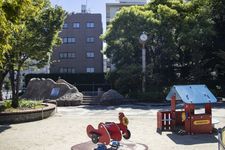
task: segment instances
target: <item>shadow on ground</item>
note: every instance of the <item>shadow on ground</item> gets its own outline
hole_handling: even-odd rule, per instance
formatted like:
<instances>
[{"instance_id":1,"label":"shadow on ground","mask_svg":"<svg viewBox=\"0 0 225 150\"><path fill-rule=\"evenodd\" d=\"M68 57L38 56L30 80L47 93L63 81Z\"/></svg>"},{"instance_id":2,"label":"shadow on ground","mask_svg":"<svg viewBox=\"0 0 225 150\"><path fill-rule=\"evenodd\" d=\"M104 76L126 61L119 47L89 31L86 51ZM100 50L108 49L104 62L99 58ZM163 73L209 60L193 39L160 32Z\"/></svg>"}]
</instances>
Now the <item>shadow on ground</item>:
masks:
<instances>
[{"instance_id":1,"label":"shadow on ground","mask_svg":"<svg viewBox=\"0 0 225 150\"><path fill-rule=\"evenodd\" d=\"M123 108L140 109L145 110L156 109L160 109L165 110L170 109L170 103L129 103L131 104L126 104L110 106L98 105L83 105L79 107L81 107L88 110L114 110L118 108ZM212 105L212 108L217 109L224 109L225 105L225 103L217 103ZM178 103L177 105L177 109L182 109L184 108L183 103ZM197 106L201 108L201 105Z\"/></svg>"},{"instance_id":2,"label":"shadow on ground","mask_svg":"<svg viewBox=\"0 0 225 150\"><path fill-rule=\"evenodd\" d=\"M192 135L186 135L182 136L180 135L174 134L170 133L172 134L167 134L167 135L174 143L182 145L193 145L197 144L212 143L216 143L218 142L217 139L214 134L208 134Z\"/></svg>"},{"instance_id":3,"label":"shadow on ground","mask_svg":"<svg viewBox=\"0 0 225 150\"><path fill-rule=\"evenodd\" d=\"M120 108L124 108L139 109L143 110L158 109L165 109L170 108L166 105L161 105L145 104L126 104L122 105L109 106L97 105L84 105L80 106L81 108L89 110L114 110Z\"/></svg>"},{"instance_id":4,"label":"shadow on ground","mask_svg":"<svg viewBox=\"0 0 225 150\"><path fill-rule=\"evenodd\" d=\"M11 128L11 126L9 125L0 125L0 133L4 132L6 130Z\"/></svg>"},{"instance_id":5,"label":"shadow on ground","mask_svg":"<svg viewBox=\"0 0 225 150\"><path fill-rule=\"evenodd\" d=\"M148 146L144 145L144 144L129 142L123 143L125 142L120 142L122 150L126 149L127 150L148 150ZM88 150L95 149L97 146L97 144L93 144L93 143L89 141L87 142L86 142L72 146L71 149L72 150ZM112 148L107 148L107 150L112 150ZM121 148L117 149L119 150Z\"/></svg>"}]
</instances>

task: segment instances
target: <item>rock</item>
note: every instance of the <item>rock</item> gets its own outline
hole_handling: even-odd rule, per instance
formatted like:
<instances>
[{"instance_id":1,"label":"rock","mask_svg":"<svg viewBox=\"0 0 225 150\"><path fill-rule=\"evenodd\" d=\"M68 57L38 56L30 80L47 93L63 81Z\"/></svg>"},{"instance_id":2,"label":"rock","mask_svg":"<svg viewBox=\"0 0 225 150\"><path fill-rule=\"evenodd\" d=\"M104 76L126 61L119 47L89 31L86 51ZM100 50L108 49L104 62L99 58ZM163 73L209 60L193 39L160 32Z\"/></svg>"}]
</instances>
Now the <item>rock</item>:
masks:
<instances>
[{"instance_id":1,"label":"rock","mask_svg":"<svg viewBox=\"0 0 225 150\"><path fill-rule=\"evenodd\" d=\"M61 83L67 84L71 89L73 89L77 92L79 92L77 88L73 85L69 83L62 79L59 79L55 82L60 84Z\"/></svg>"},{"instance_id":2,"label":"rock","mask_svg":"<svg viewBox=\"0 0 225 150\"><path fill-rule=\"evenodd\" d=\"M49 99L52 88L56 87L55 86L55 82L52 80L51 79L41 80L38 78L32 78L28 84L26 92L22 96L22 98L24 98L36 100L40 100Z\"/></svg>"},{"instance_id":3,"label":"rock","mask_svg":"<svg viewBox=\"0 0 225 150\"><path fill-rule=\"evenodd\" d=\"M49 103L57 105L57 104L56 100L51 100L47 99L42 101L44 102L42 103Z\"/></svg>"},{"instance_id":4,"label":"rock","mask_svg":"<svg viewBox=\"0 0 225 150\"><path fill-rule=\"evenodd\" d=\"M122 104L124 98L121 94L116 91L112 89L108 90L110 91L105 92L102 96L100 100L100 104L105 105L118 105Z\"/></svg>"},{"instance_id":5,"label":"rock","mask_svg":"<svg viewBox=\"0 0 225 150\"><path fill-rule=\"evenodd\" d=\"M76 99L77 100L81 100L79 101L83 100L83 94L79 92L74 92L74 90L70 90L72 91L69 91L62 96L56 99L59 100L72 100Z\"/></svg>"},{"instance_id":6,"label":"rock","mask_svg":"<svg viewBox=\"0 0 225 150\"><path fill-rule=\"evenodd\" d=\"M57 106L65 106L64 103L66 101L62 100L57 100Z\"/></svg>"},{"instance_id":7,"label":"rock","mask_svg":"<svg viewBox=\"0 0 225 150\"><path fill-rule=\"evenodd\" d=\"M24 95L22 95L22 98L37 100L56 100L58 105L61 106L74 104L79 105L83 99L83 94L79 92L79 91L76 87L62 79L60 79L56 82L51 79L40 79L32 78L28 84L27 89ZM72 101L77 101L75 102L70 102ZM69 102L64 102L67 101Z\"/></svg>"}]
</instances>

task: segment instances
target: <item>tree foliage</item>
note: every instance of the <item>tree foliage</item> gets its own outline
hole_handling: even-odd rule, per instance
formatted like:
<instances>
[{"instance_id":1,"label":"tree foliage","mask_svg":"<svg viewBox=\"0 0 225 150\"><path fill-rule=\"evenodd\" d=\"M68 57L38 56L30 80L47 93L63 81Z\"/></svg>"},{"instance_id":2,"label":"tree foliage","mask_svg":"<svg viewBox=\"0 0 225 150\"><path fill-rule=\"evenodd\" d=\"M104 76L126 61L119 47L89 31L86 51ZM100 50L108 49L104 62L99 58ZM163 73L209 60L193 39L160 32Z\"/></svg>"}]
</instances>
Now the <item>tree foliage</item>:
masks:
<instances>
[{"instance_id":1,"label":"tree foliage","mask_svg":"<svg viewBox=\"0 0 225 150\"><path fill-rule=\"evenodd\" d=\"M116 88L119 89L125 93L129 93L132 91L138 91L140 86L141 70L135 72L133 67L129 66L136 66L136 68L141 68L141 46L138 41L140 34L144 31L148 33L149 39L146 44L147 54L146 53L147 71L147 85L149 92L153 86L166 86L178 83L188 84L189 83L200 83L213 78L211 73L213 70L207 67L211 60L210 55L214 50L212 46L214 36L218 34L215 30L215 20L212 13L213 12L218 14L214 16L220 16L220 21L221 33L224 33L224 23L222 23L221 16L225 9L223 9L222 0L217 4L218 0L211 1L207 0L192 0L187 2L180 0L154 0L144 6L133 6L121 9L108 27L107 32L101 37L106 41L107 45L105 53L111 60L114 65L115 63L116 70L110 74L114 77L116 73L119 78L115 78L114 83L125 81L127 77L134 79L136 88L132 89L128 87L126 91L119 86L115 85ZM212 11L212 4L219 5L220 9L215 11ZM122 72L126 71L126 76L122 76ZM139 80L131 77L133 76L137 77L139 74ZM224 38L224 34L220 36ZM127 82L123 84L131 84Z\"/></svg>"},{"instance_id":2,"label":"tree foliage","mask_svg":"<svg viewBox=\"0 0 225 150\"><path fill-rule=\"evenodd\" d=\"M36 16L43 4L43 1L41 0L24 0L20 1L16 0L11 0L3 1L5 0L0 0L0 65L2 65L2 63L4 60L4 54L10 50L11 49L11 45L7 42L9 42L9 39L12 35L12 33L18 32L20 28L20 31L24 26L24 25L26 18L32 16Z\"/></svg>"},{"instance_id":3,"label":"tree foliage","mask_svg":"<svg viewBox=\"0 0 225 150\"><path fill-rule=\"evenodd\" d=\"M211 0L210 2L212 19L214 22L214 29L215 33L213 37L212 50L213 50L211 54L210 52L210 62L207 67L212 69L210 70L215 73L215 79L219 84L219 90L220 88L223 95L225 92L225 85L220 83L224 83L225 81L225 1L221 0Z\"/></svg>"},{"instance_id":4,"label":"tree foliage","mask_svg":"<svg viewBox=\"0 0 225 150\"><path fill-rule=\"evenodd\" d=\"M39 0L37 1L33 0L32 3L38 11L35 15L31 14L24 18L23 22L23 27L19 28L15 31L12 31L12 34L10 35L8 44L9 44L11 48L8 52L3 55L8 60L3 62L2 73L9 72L10 76L12 91L12 97L13 101L12 103L13 107L18 107L18 96L20 81L20 71L26 66L35 65L33 66L41 67L48 63L54 45L60 44L61 42L60 37L59 39L58 34L62 27L62 25L66 16L65 11L60 7L56 6L55 8L51 6L49 1L43 0ZM35 3L39 1L41 3Z\"/></svg>"}]
</instances>

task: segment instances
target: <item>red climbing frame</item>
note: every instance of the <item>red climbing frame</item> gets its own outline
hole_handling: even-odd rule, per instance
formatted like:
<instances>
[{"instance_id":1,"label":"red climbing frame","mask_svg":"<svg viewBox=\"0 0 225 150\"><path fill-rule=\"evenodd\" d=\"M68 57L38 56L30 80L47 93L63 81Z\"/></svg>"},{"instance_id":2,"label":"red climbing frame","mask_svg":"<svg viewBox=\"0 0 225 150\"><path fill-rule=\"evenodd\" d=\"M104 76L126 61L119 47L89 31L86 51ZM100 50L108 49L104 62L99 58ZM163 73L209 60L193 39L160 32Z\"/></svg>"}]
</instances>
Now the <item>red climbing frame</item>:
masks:
<instances>
[{"instance_id":1,"label":"red climbing frame","mask_svg":"<svg viewBox=\"0 0 225 150\"><path fill-rule=\"evenodd\" d=\"M169 111L161 111L157 112L157 131L159 132L168 130L171 131L177 127L181 127L187 132L185 133L191 134L208 133L212 133L213 128L212 123L211 105L210 103L206 103L205 106L205 113L203 114L194 114L195 106L194 104L185 104L184 107L184 111L176 111L176 97L174 94L171 99L171 110Z\"/></svg>"}]
</instances>

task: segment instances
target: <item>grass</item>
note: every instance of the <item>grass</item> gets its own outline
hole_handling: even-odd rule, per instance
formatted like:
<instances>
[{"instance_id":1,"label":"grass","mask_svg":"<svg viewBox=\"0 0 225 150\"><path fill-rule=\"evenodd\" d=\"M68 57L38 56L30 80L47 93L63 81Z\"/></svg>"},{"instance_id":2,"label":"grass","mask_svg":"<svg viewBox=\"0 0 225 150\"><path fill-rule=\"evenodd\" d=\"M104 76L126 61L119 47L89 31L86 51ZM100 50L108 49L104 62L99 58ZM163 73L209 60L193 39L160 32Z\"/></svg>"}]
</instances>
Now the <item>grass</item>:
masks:
<instances>
[{"instance_id":1,"label":"grass","mask_svg":"<svg viewBox=\"0 0 225 150\"><path fill-rule=\"evenodd\" d=\"M20 112L26 110L31 110L36 109L43 108L46 106L42 105L42 101L38 101L30 100L21 99L20 101L19 99L19 107L17 108L12 108L11 105L12 101L10 100L5 100L3 103L3 107L1 111L8 112Z\"/></svg>"}]
</instances>

